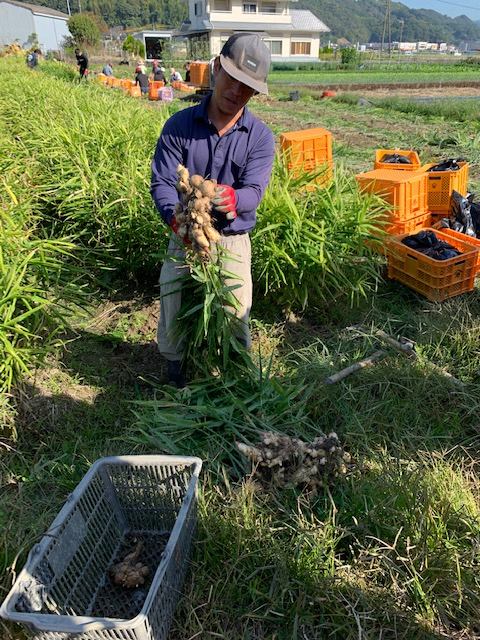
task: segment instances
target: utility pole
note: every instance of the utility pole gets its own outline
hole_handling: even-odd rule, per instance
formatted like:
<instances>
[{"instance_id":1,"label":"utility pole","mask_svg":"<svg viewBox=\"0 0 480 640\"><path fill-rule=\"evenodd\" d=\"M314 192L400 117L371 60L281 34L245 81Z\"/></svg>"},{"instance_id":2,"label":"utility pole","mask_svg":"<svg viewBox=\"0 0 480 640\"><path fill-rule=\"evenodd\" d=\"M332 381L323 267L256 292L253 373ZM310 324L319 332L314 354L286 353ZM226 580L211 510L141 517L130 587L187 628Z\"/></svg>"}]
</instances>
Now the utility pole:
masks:
<instances>
[{"instance_id":1,"label":"utility pole","mask_svg":"<svg viewBox=\"0 0 480 640\"><path fill-rule=\"evenodd\" d=\"M380 59L382 58L385 42L385 38L387 30L387 22L388 22L387 18L389 10L389 0L386 0L386 6L385 11L383 28L381 46L380 55Z\"/></svg>"},{"instance_id":2,"label":"utility pole","mask_svg":"<svg viewBox=\"0 0 480 640\"><path fill-rule=\"evenodd\" d=\"M403 29L404 23L404 19L400 19L400 30L398 48L398 60L400 60L401 49L402 39Z\"/></svg>"},{"instance_id":3,"label":"utility pole","mask_svg":"<svg viewBox=\"0 0 480 640\"><path fill-rule=\"evenodd\" d=\"M68 15L71 16L71 13L70 4L69 0L66 0L67 6Z\"/></svg>"}]
</instances>

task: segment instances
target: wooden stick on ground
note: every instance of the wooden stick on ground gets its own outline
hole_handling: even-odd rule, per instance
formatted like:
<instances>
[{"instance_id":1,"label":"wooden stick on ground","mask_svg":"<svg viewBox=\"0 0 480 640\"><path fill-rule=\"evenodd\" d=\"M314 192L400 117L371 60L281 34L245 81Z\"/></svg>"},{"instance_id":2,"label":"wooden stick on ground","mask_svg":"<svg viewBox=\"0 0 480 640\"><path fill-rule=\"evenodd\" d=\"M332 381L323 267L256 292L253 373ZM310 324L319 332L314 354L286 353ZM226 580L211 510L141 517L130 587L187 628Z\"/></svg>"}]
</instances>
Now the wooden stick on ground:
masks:
<instances>
[{"instance_id":1,"label":"wooden stick on ground","mask_svg":"<svg viewBox=\"0 0 480 640\"><path fill-rule=\"evenodd\" d=\"M361 369L386 356L386 352L382 350L378 350L368 357L326 378L326 384L333 384L341 380L351 374Z\"/></svg>"},{"instance_id":2,"label":"wooden stick on ground","mask_svg":"<svg viewBox=\"0 0 480 640\"><path fill-rule=\"evenodd\" d=\"M397 340L384 331L379 329L376 329L373 334L367 332L367 326L361 324L346 328L359 331L365 335L375 335L382 339L386 343L404 353L408 356L417 361L425 366L434 370L439 374L448 379L451 383L460 388L464 388L465 384L448 372L444 370L436 364L430 361L421 359L419 355L415 352L413 342L409 341L402 343ZM358 367L350 371L346 374L341 376L338 380L340 380L362 367ZM336 379L331 382L327 378L327 382L330 384L337 381ZM329 378L335 378L336 374L335 374ZM343 373L344 370L338 373Z\"/></svg>"}]
</instances>

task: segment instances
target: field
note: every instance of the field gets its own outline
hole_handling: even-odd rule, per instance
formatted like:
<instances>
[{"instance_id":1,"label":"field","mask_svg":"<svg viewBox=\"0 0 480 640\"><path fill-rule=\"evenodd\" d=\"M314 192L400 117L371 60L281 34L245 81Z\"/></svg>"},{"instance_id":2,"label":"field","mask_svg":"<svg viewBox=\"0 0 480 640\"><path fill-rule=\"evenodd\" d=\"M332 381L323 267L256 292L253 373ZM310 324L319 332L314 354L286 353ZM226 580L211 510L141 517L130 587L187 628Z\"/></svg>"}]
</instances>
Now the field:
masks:
<instances>
[{"instance_id":1,"label":"field","mask_svg":"<svg viewBox=\"0 0 480 640\"><path fill-rule=\"evenodd\" d=\"M52 340L43 361L8 392L10 403L3 405L3 434L0 451L1 596L5 595L31 547L37 542L89 466L101 456L147 452L200 455L204 460L198 534L184 591L171 631L172 639L217 638L262 640L473 639L480 637L480 537L479 416L480 289L435 304L387 277L385 260L362 249L375 226L379 203L359 196L353 175L372 169L375 149L415 149L424 163L455 157L469 160L469 190L480 190L480 89L476 85L431 87L418 75L411 80L424 88L406 87L407 77L399 76L398 89L380 87L381 77L372 73L364 89L339 89L339 76L305 77L272 74L271 96L253 98L250 109L271 127L277 141L283 132L321 126L332 132L335 169L332 187L305 191L306 181L290 182L279 162L259 214L254 308L252 367L213 379L199 369L185 392L166 388L166 366L156 349L159 253L166 234L152 222L148 190L149 160L164 118L174 109L190 106L178 95L172 108L132 99L105 87L72 85L67 73L48 66L19 85L15 62L0 60L3 83L0 118L8 133L0 151L4 167L2 206L7 213L20 206L75 247L83 237L87 248L68 273L86 288L71 294L72 318ZM335 431L350 460L347 471L314 495L296 487L261 486L234 445L241 438L252 444L268 429L307 440ZM380 349L386 351L383 359L331 386L325 378ZM383 334L412 341L419 358L412 360L384 341ZM3 620L0 633L5 640L24 639L21 628ZM91 281L80 279L97 261L106 268ZM265 251L261 234L280 221L278 230ZM336 86L335 98L321 98L325 86ZM314 223L317 236L310 240L305 228ZM299 100L290 100L292 90L299 90ZM273 267L267 281L264 265Z\"/></svg>"}]
</instances>

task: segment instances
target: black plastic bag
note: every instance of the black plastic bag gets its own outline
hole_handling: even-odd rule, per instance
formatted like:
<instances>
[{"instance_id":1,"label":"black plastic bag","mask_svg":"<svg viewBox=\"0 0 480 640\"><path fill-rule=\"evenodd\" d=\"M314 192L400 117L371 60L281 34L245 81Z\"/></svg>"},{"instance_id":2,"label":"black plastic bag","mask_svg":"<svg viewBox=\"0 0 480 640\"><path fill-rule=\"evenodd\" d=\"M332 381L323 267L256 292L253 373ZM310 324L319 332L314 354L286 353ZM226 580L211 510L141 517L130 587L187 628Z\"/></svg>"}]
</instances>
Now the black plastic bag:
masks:
<instances>
[{"instance_id":1,"label":"black plastic bag","mask_svg":"<svg viewBox=\"0 0 480 640\"><path fill-rule=\"evenodd\" d=\"M426 230L402 239L402 243L409 247L436 260L445 260L459 256L462 253L448 243L438 238L434 231Z\"/></svg>"},{"instance_id":2,"label":"black plastic bag","mask_svg":"<svg viewBox=\"0 0 480 640\"><path fill-rule=\"evenodd\" d=\"M457 163L466 161L462 159L446 159L441 162L427 169L427 172L440 171L457 171L461 169L461 166Z\"/></svg>"},{"instance_id":3,"label":"black plastic bag","mask_svg":"<svg viewBox=\"0 0 480 640\"><path fill-rule=\"evenodd\" d=\"M391 154L384 154L380 161L381 163L396 164L407 164L411 165L412 163L408 157L397 153Z\"/></svg>"},{"instance_id":4,"label":"black plastic bag","mask_svg":"<svg viewBox=\"0 0 480 640\"><path fill-rule=\"evenodd\" d=\"M476 232L471 213L471 202L468 197L465 197L455 190L452 190L450 204L452 215L454 218L454 222L452 226L453 229L471 237L476 237Z\"/></svg>"}]
</instances>

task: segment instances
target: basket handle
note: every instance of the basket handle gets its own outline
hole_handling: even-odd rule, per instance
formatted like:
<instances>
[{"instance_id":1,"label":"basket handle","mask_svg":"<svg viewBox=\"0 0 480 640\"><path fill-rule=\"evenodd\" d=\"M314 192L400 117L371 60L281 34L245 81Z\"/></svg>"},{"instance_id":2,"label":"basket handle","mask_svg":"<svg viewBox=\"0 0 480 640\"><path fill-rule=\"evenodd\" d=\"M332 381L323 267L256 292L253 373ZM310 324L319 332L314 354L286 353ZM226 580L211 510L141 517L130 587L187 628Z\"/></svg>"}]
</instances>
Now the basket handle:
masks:
<instances>
[{"instance_id":1,"label":"basket handle","mask_svg":"<svg viewBox=\"0 0 480 640\"><path fill-rule=\"evenodd\" d=\"M79 633L84 633L92 631L111 629L118 626L115 622L104 619L100 620L92 618L76 616L69 616L66 621L63 616L47 615L40 617L33 614L23 614L21 623L27 622L27 620L39 630L48 632Z\"/></svg>"}]
</instances>

